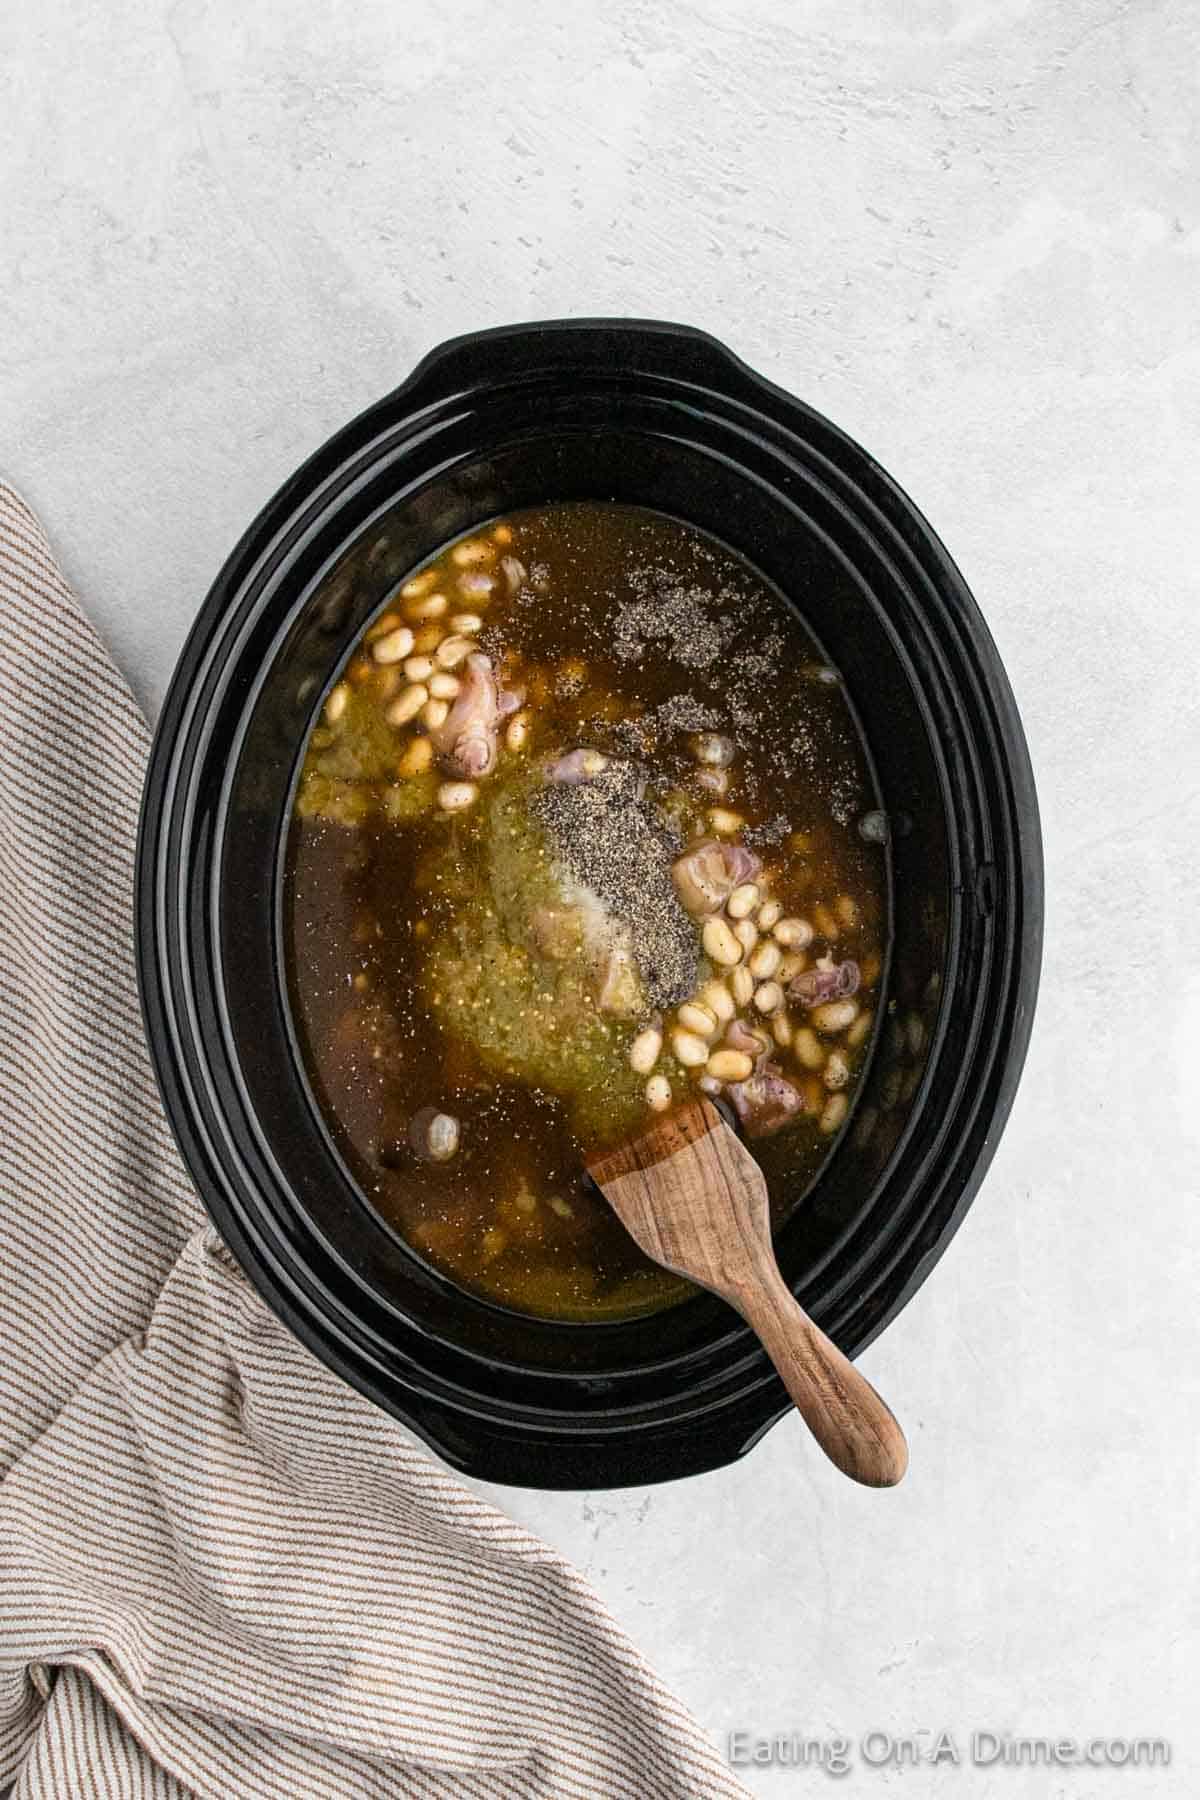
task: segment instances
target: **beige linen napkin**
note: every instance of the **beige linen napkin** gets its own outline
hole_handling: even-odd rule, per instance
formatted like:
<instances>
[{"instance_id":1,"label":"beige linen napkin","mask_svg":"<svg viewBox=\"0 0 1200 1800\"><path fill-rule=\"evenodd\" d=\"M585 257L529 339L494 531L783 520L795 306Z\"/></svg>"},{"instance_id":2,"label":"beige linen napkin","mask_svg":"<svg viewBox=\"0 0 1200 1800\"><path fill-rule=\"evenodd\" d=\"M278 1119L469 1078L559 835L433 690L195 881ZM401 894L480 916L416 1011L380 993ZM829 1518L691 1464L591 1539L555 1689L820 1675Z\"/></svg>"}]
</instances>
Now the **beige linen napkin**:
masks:
<instances>
[{"instance_id":1,"label":"beige linen napkin","mask_svg":"<svg viewBox=\"0 0 1200 1800\"><path fill-rule=\"evenodd\" d=\"M143 1042L130 941L134 835L148 729L62 578L38 523L16 495L0 484L0 1779L19 1800L135 1796L169 1800L352 1800L356 1796L687 1797L744 1794L701 1730L649 1669L581 1577L562 1559L469 1492L402 1429L323 1368L266 1311L205 1221L162 1117Z\"/></svg>"}]
</instances>

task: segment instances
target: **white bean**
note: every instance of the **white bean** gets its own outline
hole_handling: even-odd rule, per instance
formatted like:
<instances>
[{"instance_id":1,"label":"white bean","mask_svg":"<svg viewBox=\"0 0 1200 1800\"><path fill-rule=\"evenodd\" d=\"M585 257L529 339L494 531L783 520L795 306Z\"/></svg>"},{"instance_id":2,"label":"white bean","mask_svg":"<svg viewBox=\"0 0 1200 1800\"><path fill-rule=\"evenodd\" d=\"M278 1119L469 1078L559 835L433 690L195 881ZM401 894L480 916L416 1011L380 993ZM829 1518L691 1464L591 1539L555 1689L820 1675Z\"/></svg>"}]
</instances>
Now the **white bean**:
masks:
<instances>
[{"instance_id":1,"label":"white bean","mask_svg":"<svg viewBox=\"0 0 1200 1800\"><path fill-rule=\"evenodd\" d=\"M447 670L454 668L464 660L471 651L473 647L469 638L460 636L452 636L444 639L435 652L435 660L440 668Z\"/></svg>"},{"instance_id":2,"label":"white bean","mask_svg":"<svg viewBox=\"0 0 1200 1800\"><path fill-rule=\"evenodd\" d=\"M764 901L760 907L756 916L756 922L760 930L764 932L770 931L781 918L782 906L777 900L771 899Z\"/></svg>"},{"instance_id":3,"label":"white bean","mask_svg":"<svg viewBox=\"0 0 1200 1800\"><path fill-rule=\"evenodd\" d=\"M423 655L410 657L404 664L404 673L409 680L415 682L425 682L434 671L435 666L431 658Z\"/></svg>"},{"instance_id":4,"label":"white bean","mask_svg":"<svg viewBox=\"0 0 1200 1800\"><path fill-rule=\"evenodd\" d=\"M438 619L446 612L448 603L445 596L439 593L433 593L414 601L409 602L406 609L409 617L415 621L426 622Z\"/></svg>"},{"instance_id":5,"label":"white bean","mask_svg":"<svg viewBox=\"0 0 1200 1800\"><path fill-rule=\"evenodd\" d=\"M865 1012L851 1025L846 1034L846 1044L852 1048L858 1048L866 1039L871 1029L873 1015L869 1012Z\"/></svg>"},{"instance_id":6,"label":"white bean","mask_svg":"<svg viewBox=\"0 0 1200 1800\"><path fill-rule=\"evenodd\" d=\"M347 683L339 682L331 691L326 701L324 711L327 722L335 725L344 714L348 703L350 690Z\"/></svg>"},{"instance_id":7,"label":"white bean","mask_svg":"<svg viewBox=\"0 0 1200 1800\"><path fill-rule=\"evenodd\" d=\"M777 974L781 982L785 985L806 968L808 959L803 951L789 951L783 956Z\"/></svg>"},{"instance_id":8,"label":"white bean","mask_svg":"<svg viewBox=\"0 0 1200 1800\"><path fill-rule=\"evenodd\" d=\"M523 563L517 558L513 556L506 556L501 559L500 566L509 590L514 593L525 583L527 573Z\"/></svg>"},{"instance_id":9,"label":"white bean","mask_svg":"<svg viewBox=\"0 0 1200 1800\"><path fill-rule=\"evenodd\" d=\"M402 725L415 717L425 705L429 698L428 690L423 684L417 683L407 689L396 698L388 708L386 715L387 721L394 726Z\"/></svg>"},{"instance_id":10,"label":"white bean","mask_svg":"<svg viewBox=\"0 0 1200 1800\"><path fill-rule=\"evenodd\" d=\"M816 932L828 942L836 942L840 931L838 920L832 910L822 902L817 902L813 909L813 923Z\"/></svg>"},{"instance_id":11,"label":"white bean","mask_svg":"<svg viewBox=\"0 0 1200 1800\"><path fill-rule=\"evenodd\" d=\"M746 1053L732 1049L721 1049L714 1052L708 1059L706 1072L721 1081L737 1083L748 1079L753 1070L753 1059Z\"/></svg>"},{"instance_id":12,"label":"white bean","mask_svg":"<svg viewBox=\"0 0 1200 1800\"><path fill-rule=\"evenodd\" d=\"M737 921L733 927L733 935L747 955L753 951L758 941L759 934L756 925L748 918L744 918Z\"/></svg>"},{"instance_id":13,"label":"white bean","mask_svg":"<svg viewBox=\"0 0 1200 1800\"><path fill-rule=\"evenodd\" d=\"M672 1035L672 1050L678 1061L685 1067L698 1067L705 1065L709 1055L708 1045L703 1038L687 1030L675 1030Z\"/></svg>"},{"instance_id":14,"label":"white bean","mask_svg":"<svg viewBox=\"0 0 1200 1800\"><path fill-rule=\"evenodd\" d=\"M757 884L747 883L736 887L730 895L726 907L727 915L734 920L741 920L753 912L759 900L760 894Z\"/></svg>"},{"instance_id":15,"label":"white bean","mask_svg":"<svg viewBox=\"0 0 1200 1800\"><path fill-rule=\"evenodd\" d=\"M670 1084L663 1075L655 1075L650 1078L645 1087L645 1098L651 1109L657 1112L666 1110L671 1105L672 1095Z\"/></svg>"},{"instance_id":16,"label":"white bean","mask_svg":"<svg viewBox=\"0 0 1200 1800\"><path fill-rule=\"evenodd\" d=\"M457 1152L460 1139L459 1121L453 1116L438 1112L428 1125L426 1136L427 1153L434 1161L449 1161Z\"/></svg>"},{"instance_id":17,"label":"white bean","mask_svg":"<svg viewBox=\"0 0 1200 1800\"><path fill-rule=\"evenodd\" d=\"M706 1039L712 1037L717 1029L717 1018L706 1006L694 1000L683 1003L678 1010L679 1023L688 1031Z\"/></svg>"},{"instance_id":18,"label":"white bean","mask_svg":"<svg viewBox=\"0 0 1200 1800\"><path fill-rule=\"evenodd\" d=\"M433 674L428 683L430 695L440 700L447 700L455 698L460 690L461 683L457 677L447 672L440 670Z\"/></svg>"},{"instance_id":19,"label":"white bean","mask_svg":"<svg viewBox=\"0 0 1200 1800\"><path fill-rule=\"evenodd\" d=\"M782 1007L784 999L783 992L777 981L769 980L762 983L757 989L754 995L754 1006L766 1016L778 1011Z\"/></svg>"},{"instance_id":20,"label":"white bean","mask_svg":"<svg viewBox=\"0 0 1200 1800\"><path fill-rule=\"evenodd\" d=\"M435 583L437 579L437 569L430 568L413 577L404 584L400 591L403 599L411 599L416 598L428 591Z\"/></svg>"},{"instance_id":21,"label":"white bean","mask_svg":"<svg viewBox=\"0 0 1200 1800\"><path fill-rule=\"evenodd\" d=\"M825 1086L832 1090L838 1090L846 1086L850 1078L850 1068L843 1054L837 1049L830 1053L825 1066L823 1077Z\"/></svg>"},{"instance_id":22,"label":"white bean","mask_svg":"<svg viewBox=\"0 0 1200 1800\"><path fill-rule=\"evenodd\" d=\"M511 718L506 731L505 740L507 748L513 752L523 749L529 738L531 727L530 715L525 712L519 712Z\"/></svg>"},{"instance_id":23,"label":"white bean","mask_svg":"<svg viewBox=\"0 0 1200 1800\"><path fill-rule=\"evenodd\" d=\"M427 728L431 731L436 731L443 725L449 714L449 702L441 698L431 697L425 704L421 711L421 717Z\"/></svg>"},{"instance_id":24,"label":"white bean","mask_svg":"<svg viewBox=\"0 0 1200 1800\"><path fill-rule=\"evenodd\" d=\"M777 942L787 949L802 949L812 942L814 934L813 927L808 921L797 918L785 918L774 924L773 931Z\"/></svg>"},{"instance_id":25,"label":"white bean","mask_svg":"<svg viewBox=\"0 0 1200 1800\"><path fill-rule=\"evenodd\" d=\"M372 655L377 664L386 665L402 662L412 651L414 639L413 633L409 627L401 625L376 640L372 647Z\"/></svg>"},{"instance_id":26,"label":"white bean","mask_svg":"<svg viewBox=\"0 0 1200 1800\"><path fill-rule=\"evenodd\" d=\"M392 606L379 615L365 628L362 639L363 649L369 649L375 641L389 634L401 624L401 615Z\"/></svg>"},{"instance_id":27,"label":"white bean","mask_svg":"<svg viewBox=\"0 0 1200 1800\"><path fill-rule=\"evenodd\" d=\"M786 1012L782 1009L775 1012L771 1021L772 1034L776 1043L782 1048L786 1048L791 1045L793 1038L793 1026Z\"/></svg>"},{"instance_id":28,"label":"white bean","mask_svg":"<svg viewBox=\"0 0 1200 1800\"><path fill-rule=\"evenodd\" d=\"M823 1134L831 1135L839 1129L847 1114L849 1102L845 1093L838 1093L831 1094L820 1116L819 1127Z\"/></svg>"},{"instance_id":29,"label":"white bean","mask_svg":"<svg viewBox=\"0 0 1200 1800\"><path fill-rule=\"evenodd\" d=\"M808 1070L816 1072L823 1068L826 1058L826 1052L815 1032L808 1026L801 1026L795 1030L793 1038L793 1052L797 1061Z\"/></svg>"},{"instance_id":30,"label":"white bean","mask_svg":"<svg viewBox=\"0 0 1200 1800\"><path fill-rule=\"evenodd\" d=\"M710 809L708 816L710 828L719 836L734 836L743 829L744 821L740 815L726 808L717 807Z\"/></svg>"},{"instance_id":31,"label":"white bean","mask_svg":"<svg viewBox=\"0 0 1200 1800\"><path fill-rule=\"evenodd\" d=\"M782 953L777 944L764 940L753 952L749 959L748 966L751 972L757 979L764 980L776 976L782 961Z\"/></svg>"},{"instance_id":32,"label":"white bean","mask_svg":"<svg viewBox=\"0 0 1200 1800\"><path fill-rule=\"evenodd\" d=\"M477 785L471 782L453 782L441 784L437 792L437 803L444 811L451 812L464 810L474 803L478 794Z\"/></svg>"},{"instance_id":33,"label":"white bean","mask_svg":"<svg viewBox=\"0 0 1200 1800\"><path fill-rule=\"evenodd\" d=\"M463 612L451 616L449 622L451 630L456 633L466 635L474 635L482 629L483 620L479 614L471 612Z\"/></svg>"},{"instance_id":34,"label":"white bean","mask_svg":"<svg viewBox=\"0 0 1200 1800\"><path fill-rule=\"evenodd\" d=\"M728 925L721 917L711 917L705 921L702 933L702 944L705 952L712 961L722 966L733 967L742 960L743 948Z\"/></svg>"},{"instance_id":35,"label":"white bean","mask_svg":"<svg viewBox=\"0 0 1200 1800\"><path fill-rule=\"evenodd\" d=\"M453 547L450 554L452 562L461 567L469 567L492 562L495 558L495 549L489 544L479 539L467 539Z\"/></svg>"},{"instance_id":36,"label":"white bean","mask_svg":"<svg viewBox=\"0 0 1200 1800\"><path fill-rule=\"evenodd\" d=\"M482 571L472 570L458 576L456 584L460 596L477 605L486 604L491 598L496 584L492 576Z\"/></svg>"},{"instance_id":37,"label":"white bean","mask_svg":"<svg viewBox=\"0 0 1200 1800\"><path fill-rule=\"evenodd\" d=\"M859 1009L857 1003L851 999L826 1002L814 1008L809 1015L812 1023L818 1031L827 1034L835 1034L846 1029L857 1018Z\"/></svg>"},{"instance_id":38,"label":"white bean","mask_svg":"<svg viewBox=\"0 0 1200 1800\"><path fill-rule=\"evenodd\" d=\"M736 1007L729 990L722 981L713 980L705 984L700 993L700 1001L714 1016L719 1022L728 1023L735 1015Z\"/></svg>"},{"instance_id":39,"label":"white bean","mask_svg":"<svg viewBox=\"0 0 1200 1800\"><path fill-rule=\"evenodd\" d=\"M630 1046L629 1057L630 1066L637 1074L649 1074L660 1056L662 1045L662 1032L656 1027L650 1026L639 1032Z\"/></svg>"},{"instance_id":40,"label":"white bean","mask_svg":"<svg viewBox=\"0 0 1200 1800\"><path fill-rule=\"evenodd\" d=\"M746 967L735 968L730 983L733 998L738 1007L744 1007L751 1001L755 988L754 978Z\"/></svg>"},{"instance_id":41,"label":"white bean","mask_svg":"<svg viewBox=\"0 0 1200 1800\"><path fill-rule=\"evenodd\" d=\"M424 773L432 764L432 746L428 737L419 735L410 739L408 746L397 765L400 774L407 778Z\"/></svg>"}]
</instances>

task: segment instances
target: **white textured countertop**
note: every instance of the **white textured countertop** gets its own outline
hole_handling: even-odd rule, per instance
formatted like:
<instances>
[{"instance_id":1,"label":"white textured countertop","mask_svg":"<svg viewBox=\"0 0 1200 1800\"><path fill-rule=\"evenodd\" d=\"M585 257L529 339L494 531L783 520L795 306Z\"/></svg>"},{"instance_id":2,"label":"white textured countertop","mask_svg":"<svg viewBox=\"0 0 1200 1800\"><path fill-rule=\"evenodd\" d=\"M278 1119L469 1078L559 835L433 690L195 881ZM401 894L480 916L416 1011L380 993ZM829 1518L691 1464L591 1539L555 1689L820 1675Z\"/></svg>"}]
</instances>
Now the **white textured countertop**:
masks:
<instances>
[{"instance_id":1,"label":"white textured countertop","mask_svg":"<svg viewBox=\"0 0 1200 1800\"><path fill-rule=\"evenodd\" d=\"M242 527L301 458L448 334L510 319L605 313L680 318L704 327L860 438L914 495L961 562L1009 665L1039 777L1049 878L1045 979L1027 1076L990 1176L946 1260L864 1361L909 1428L913 1470L894 1495L864 1493L837 1479L789 1421L738 1468L664 1489L580 1495L496 1492L501 1504L575 1557L662 1672L712 1730L830 1735L950 1729L965 1760L910 1775L904 1791L933 1796L1149 1796L1200 1792L1196 1548L1200 1062L1197 428L1200 424L1195 9L1185 0L1108 6L1093 0L684 4L569 9L519 0L356 4L46 0L0 22L0 466L34 505L142 699L153 709L205 587ZM971 1766L971 1731L1172 1740L1169 1772ZM900 1776L867 1766L857 1746L841 1794L882 1794ZM764 1769L749 1778L767 1796L821 1787L826 1776Z\"/></svg>"}]
</instances>

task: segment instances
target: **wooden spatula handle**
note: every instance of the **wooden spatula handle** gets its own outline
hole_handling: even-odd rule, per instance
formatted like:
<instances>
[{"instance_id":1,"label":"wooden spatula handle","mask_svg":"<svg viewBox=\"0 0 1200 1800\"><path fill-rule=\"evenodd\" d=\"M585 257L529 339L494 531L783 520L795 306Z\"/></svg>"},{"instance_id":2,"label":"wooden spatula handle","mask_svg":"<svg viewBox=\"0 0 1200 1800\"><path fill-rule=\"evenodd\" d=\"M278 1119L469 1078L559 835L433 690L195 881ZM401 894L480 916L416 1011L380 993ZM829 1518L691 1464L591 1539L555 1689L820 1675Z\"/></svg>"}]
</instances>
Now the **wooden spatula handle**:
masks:
<instances>
[{"instance_id":1,"label":"wooden spatula handle","mask_svg":"<svg viewBox=\"0 0 1200 1800\"><path fill-rule=\"evenodd\" d=\"M803 1310L775 1268L760 1267L758 1280L738 1293L735 1303L757 1334L811 1432L832 1462L851 1478L871 1487L892 1487L902 1479L908 1464L908 1446L899 1424L876 1390Z\"/></svg>"},{"instance_id":2,"label":"wooden spatula handle","mask_svg":"<svg viewBox=\"0 0 1200 1800\"><path fill-rule=\"evenodd\" d=\"M817 1441L835 1465L854 1480L875 1487L893 1486L903 1478L908 1462L907 1444L895 1418L871 1385L804 1312L783 1280L774 1254L767 1186L759 1164L707 1099L677 1109L636 1140L589 1158L587 1168L636 1242L651 1259L717 1293L737 1308L758 1336Z\"/></svg>"}]
</instances>

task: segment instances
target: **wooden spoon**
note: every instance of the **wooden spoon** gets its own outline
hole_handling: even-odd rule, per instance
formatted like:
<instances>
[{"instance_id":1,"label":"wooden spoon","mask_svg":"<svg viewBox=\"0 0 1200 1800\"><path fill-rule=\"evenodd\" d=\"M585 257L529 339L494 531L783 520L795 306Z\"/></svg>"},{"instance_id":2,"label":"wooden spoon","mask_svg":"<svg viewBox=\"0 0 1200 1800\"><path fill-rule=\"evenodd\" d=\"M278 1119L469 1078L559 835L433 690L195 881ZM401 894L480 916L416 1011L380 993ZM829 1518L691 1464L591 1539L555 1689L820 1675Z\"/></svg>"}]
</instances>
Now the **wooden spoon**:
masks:
<instances>
[{"instance_id":1,"label":"wooden spoon","mask_svg":"<svg viewBox=\"0 0 1200 1800\"><path fill-rule=\"evenodd\" d=\"M773 1251L766 1183L757 1163L710 1102L700 1100L669 1114L636 1140L587 1160L588 1171L640 1248L656 1263L718 1294L736 1308L759 1337L796 1406L823 1450L844 1473L869 1487L893 1486L903 1478L909 1457L905 1438L891 1411L869 1383L801 1308L782 1278Z\"/></svg>"}]
</instances>

